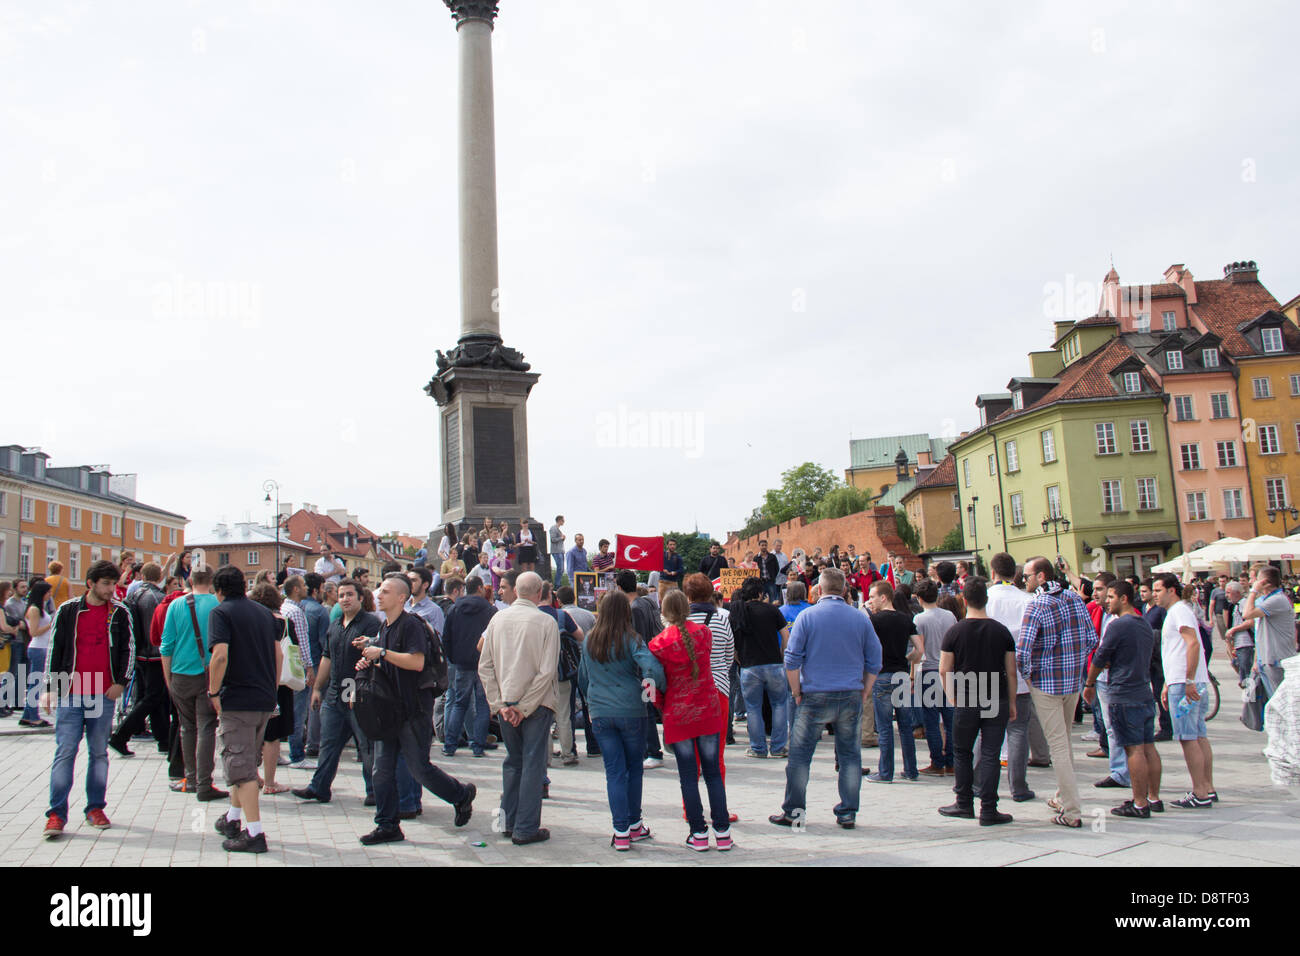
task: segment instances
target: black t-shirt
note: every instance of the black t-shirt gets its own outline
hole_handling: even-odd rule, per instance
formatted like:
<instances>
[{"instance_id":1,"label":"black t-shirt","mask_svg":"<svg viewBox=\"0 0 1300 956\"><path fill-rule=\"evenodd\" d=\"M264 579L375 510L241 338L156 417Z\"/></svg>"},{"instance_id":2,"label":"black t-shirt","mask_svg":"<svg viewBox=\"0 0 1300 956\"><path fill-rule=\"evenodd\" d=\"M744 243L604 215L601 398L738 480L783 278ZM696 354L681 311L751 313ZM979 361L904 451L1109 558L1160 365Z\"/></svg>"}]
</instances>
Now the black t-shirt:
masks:
<instances>
[{"instance_id":1,"label":"black t-shirt","mask_svg":"<svg viewBox=\"0 0 1300 956\"><path fill-rule=\"evenodd\" d=\"M870 619L882 647L882 660L881 673L907 671L911 668L906 656L912 647L911 636L918 633L912 616L891 610L887 610L877 614L870 614Z\"/></svg>"},{"instance_id":2,"label":"black t-shirt","mask_svg":"<svg viewBox=\"0 0 1300 956\"><path fill-rule=\"evenodd\" d=\"M330 624L325 646L322 650L322 657L331 661L329 681L325 697L333 701L341 692L342 680L356 677L356 664L361 655L360 650L352 646L352 641L359 635L374 637L379 633L380 619L373 613L361 611L345 627L342 615Z\"/></svg>"},{"instance_id":3,"label":"black t-shirt","mask_svg":"<svg viewBox=\"0 0 1300 956\"><path fill-rule=\"evenodd\" d=\"M268 608L242 596L223 600L212 610L209 620L209 651L221 643L228 646L227 665L221 692L222 708L233 711L270 712L276 708L279 676L275 664L275 647L284 631Z\"/></svg>"},{"instance_id":4,"label":"black t-shirt","mask_svg":"<svg viewBox=\"0 0 1300 956\"><path fill-rule=\"evenodd\" d=\"M1139 615L1124 615L1113 620L1106 626L1103 638L1093 658L1093 664L1099 667L1109 666L1107 681L1109 688L1108 698L1112 703L1139 704L1153 700L1150 676L1151 659L1156 640L1155 634L1150 625Z\"/></svg>"},{"instance_id":5,"label":"black t-shirt","mask_svg":"<svg viewBox=\"0 0 1300 956\"><path fill-rule=\"evenodd\" d=\"M421 617L404 610L395 621L389 626L381 616L377 642L380 647L402 653L428 654L428 627ZM381 668L387 668L388 676L396 678L398 688L408 716L417 713L432 713L433 691L418 689L421 671L402 669L391 663L382 663Z\"/></svg>"},{"instance_id":6,"label":"black t-shirt","mask_svg":"<svg viewBox=\"0 0 1300 956\"><path fill-rule=\"evenodd\" d=\"M959 621L948 632L941 643L941 651L954 653L954 687L958 706L983 706L982 696L995 678L998 700L1007 701L1008 689L1005 670L1007 653L1015 654L1015 642L1009 630L999 621L989 618L968 618ZM964 684L981 695L981 702L962 698L963 681L960 675L975 675L974 682Z\"/></svg>"},{"instance_id":7,"label":"black t-shirt","mask_svg":"<svg viewBox=\"0 0 1300 956\"><path fill-rule=\"evenodd\" d=\"M735 633L735 655L738 666L742 668L782 663L783 655L780 645L780 631L789 625L778 608L761 600L752 600L745 603L746 624L743 633Z\"/></svg>"}]
</instances>

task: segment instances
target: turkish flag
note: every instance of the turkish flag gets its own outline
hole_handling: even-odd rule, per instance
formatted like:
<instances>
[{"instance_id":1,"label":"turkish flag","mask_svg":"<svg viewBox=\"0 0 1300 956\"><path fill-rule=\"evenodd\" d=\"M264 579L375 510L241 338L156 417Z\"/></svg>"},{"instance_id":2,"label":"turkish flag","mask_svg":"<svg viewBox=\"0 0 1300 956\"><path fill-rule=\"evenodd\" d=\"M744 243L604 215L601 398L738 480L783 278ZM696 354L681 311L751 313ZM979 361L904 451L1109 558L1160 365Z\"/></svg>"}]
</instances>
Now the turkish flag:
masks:
<instances>
[{"instance_id":1,"label":"turkish flag","mask_svg":"<svg viewBox=\"0 0 1300 956\"><path fill-rule=\"evenodd\" d=\"M641 537L618 534L616 538L616 559L615 564L617 568L647 571L662 571L664 566L664 549L662 536Z\"/></svg>"}]
</instances>

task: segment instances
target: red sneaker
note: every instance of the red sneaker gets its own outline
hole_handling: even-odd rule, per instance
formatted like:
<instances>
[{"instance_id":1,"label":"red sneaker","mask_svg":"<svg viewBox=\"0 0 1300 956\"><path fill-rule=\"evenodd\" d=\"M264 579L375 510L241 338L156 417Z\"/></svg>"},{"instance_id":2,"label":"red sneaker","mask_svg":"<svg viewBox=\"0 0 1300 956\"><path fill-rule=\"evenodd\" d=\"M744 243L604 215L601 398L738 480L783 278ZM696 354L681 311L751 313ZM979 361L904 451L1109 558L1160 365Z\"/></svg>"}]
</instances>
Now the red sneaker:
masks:
<instances>
[{"instance_id":1,"label":"red sneaker","mask_svg":"<svg viewBox=\"0 0 1300 956\"><path fill-rule=\"evenodd\" d=\"M87 812L86 817L88 824L92 827L98 829L107 829L111 827L111 823L102 809L95 809Z\"/></svg>"},{"instance_id":2,"label":"red sneaker","mask_svg":"<svg viewBox=\"0 0 1300 956\"><path fill-rule=\"evenodd\" d=\"M55 815L51 815L47 817L47 821L43 831L43 834L46 839L55 839L63 834L64 826L64 820Z\"/></svg>"}]
</instances>

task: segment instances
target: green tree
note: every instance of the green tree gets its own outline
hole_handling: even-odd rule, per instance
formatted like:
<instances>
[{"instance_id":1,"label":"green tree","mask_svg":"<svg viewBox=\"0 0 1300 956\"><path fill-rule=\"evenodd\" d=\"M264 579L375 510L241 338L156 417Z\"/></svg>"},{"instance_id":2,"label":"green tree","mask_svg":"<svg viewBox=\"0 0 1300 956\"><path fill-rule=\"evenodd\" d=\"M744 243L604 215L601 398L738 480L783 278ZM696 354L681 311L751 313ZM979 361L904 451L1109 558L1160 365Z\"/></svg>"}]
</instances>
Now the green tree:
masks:
<instances>
[{"instance_id":1,"label":"green tree","mask_svg":"<svg viewBox=\"0 0 1300 956\"><path fill-rule=\"evenodd\" d=\"M765 494L762 511L773 524L787 521L795 517L811 515L819 502L841 483L833 472L812 462L806 462L782 473L781 488L768 490Z\"/></svg>"},{"instance_id":2,"label":"green tree","mask_svg":"<svg viewBox=\"0 0 1300 956\"><path fill-rule=\"evenodd\" d=\"M767 517L762 508L755 508L746 523L737 534L741 538L746 538L776 523Z\"/></svg>"},{"instance_id":3,"label":"green tree","mask_svg":"<svg viewBox=\"0 0 1300 956\"><path fill-rule=\"evenodd\" d=\"M938 550L945 551L959 551L964 549L964 539L962 529L959 525L951 529L942 541Z\"/></svg>"},{"instance_id":4,"label":"green tree","mask_svg":"<svg viewBox=\"0 0 1300 956\"><path fill-rule=\"evenodd\" d=\"M844 484L840 484L825 495L817 504L812 513L812 520L842 517L865 510L869 507L872 494L871 489L861 489Z\"/></svg>"},{"instance_id":5,"label":"green tree","mask_svg":"<svg viewBox=\"0 0 1300 956\"><path fill-rule=\"evenodd\" d=\"M906 512L902 507L896 507L895 511L896 517L897 532L907 548L916 555L921 550L917 531L911 524Z\"/></svg>"}]
</instances>

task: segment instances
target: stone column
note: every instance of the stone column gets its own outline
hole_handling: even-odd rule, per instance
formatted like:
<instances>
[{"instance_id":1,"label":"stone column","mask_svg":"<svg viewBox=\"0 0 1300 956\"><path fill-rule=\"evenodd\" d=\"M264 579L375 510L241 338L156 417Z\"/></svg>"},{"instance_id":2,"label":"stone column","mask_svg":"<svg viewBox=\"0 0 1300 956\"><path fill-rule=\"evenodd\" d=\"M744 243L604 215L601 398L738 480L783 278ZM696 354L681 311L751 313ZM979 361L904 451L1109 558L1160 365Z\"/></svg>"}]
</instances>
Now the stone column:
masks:
<instances>
[{"instance_id":1,"label":"stone column","mask_svg":"<svg viewBox=\"0 0 1300 956\"><path fill-rule=\"evenodd\" d=\"M497 305L498 271L493 75L491 39L497 8L496 2L467 2L444 0L457 21L459 55L459 143L458 166L459 200L459 252L461 289L460 342L501 342Z\"/></svg>"}]
</instances>

